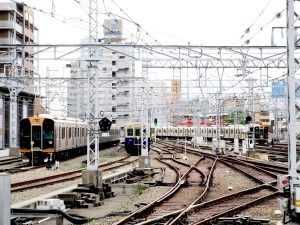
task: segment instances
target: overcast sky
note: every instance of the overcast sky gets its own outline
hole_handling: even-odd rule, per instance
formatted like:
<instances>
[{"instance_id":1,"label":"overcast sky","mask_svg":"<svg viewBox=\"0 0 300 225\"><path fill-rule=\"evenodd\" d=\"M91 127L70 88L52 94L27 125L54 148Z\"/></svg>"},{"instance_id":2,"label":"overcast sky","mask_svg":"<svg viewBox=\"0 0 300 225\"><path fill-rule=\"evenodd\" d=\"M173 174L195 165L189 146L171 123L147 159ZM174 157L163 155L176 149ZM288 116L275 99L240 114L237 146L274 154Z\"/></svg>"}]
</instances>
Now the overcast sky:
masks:
<instances>
[{"instance_id":1,"label":"overcast sky","mask_svg":"<svg viewBox=\"0 0 300 225\"><path fill-rule=\"evenodd\" d=\"M124 35L133 41L140 40L144 40L148 43L154 42L154 39L163 44L186 44L189 42L196 45L242 45L246 39L250 39L250 45L271 45L271 28L285 25L285 11L279 19L274 19L275 15L285 9L286 0L187 0L183 1L177 0L98 0L99 16L99 25L102 25L104 19L109 18L105 15L106 11L118 15L110 18L118 18L122 17L140 24L143 31L138 34L137 27L132 23L124 21ZM87 13L89 0L24 0L25 3L37 9L35 12L35 21L40 31L40 43L77 43L88 34L88 18ZM244 32L250 26L250 32L246 34L244 38L240 39ZM102 28L100 27L100 38L102 33ZM45 13L38 11L42 9ZM49 14L52 13L53 17Z\"/></svg>"}]
</instances>

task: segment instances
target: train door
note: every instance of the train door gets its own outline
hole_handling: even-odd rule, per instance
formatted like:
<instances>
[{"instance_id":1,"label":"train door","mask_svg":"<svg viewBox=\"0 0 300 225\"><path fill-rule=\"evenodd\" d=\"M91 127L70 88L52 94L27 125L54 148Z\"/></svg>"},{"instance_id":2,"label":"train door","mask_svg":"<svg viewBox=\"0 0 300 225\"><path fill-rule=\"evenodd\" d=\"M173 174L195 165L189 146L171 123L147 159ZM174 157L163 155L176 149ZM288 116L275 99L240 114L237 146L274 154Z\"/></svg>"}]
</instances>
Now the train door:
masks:
<instances>
[{"instance_id":1,"label":"train door","mask_svg":"<svg viewBox=\"0 0 300 225\"><path fill-rule=\"evenodd\" d=\"M135 145L139 145L141 142L140 143L141 135L140 128L135 128L135 132L134 137L135 135L134 142L135 140Z\"/></svg>"},{"instance_id":2,"label":"train door","mask_svg":"<svg viewBox=\"0 0 300 225\"><path fill-rule=\"evenodd\" d=\"M42 149L42 126L38 125L32 125L31 133L32 133L33 148L37 148Z\"/></svg>"},{"instance_id":3,"label":"train door","mask_svg":"<svg viewBox=\"0 0 300 225\"><path fill-rule=\"evenodd\" d=\"M265 127L263 128L264 130L263 138L267 141L268 141L268 127Z\"/></svg>"},{"instance_id":4,"label":"train door","mask_svg":"<svg viewBox=\"0 0 300 225\"><path fill-rule=\"evenodd\" d=\"M191 136L194 137L195 135L195 129L197 128L191 127Z\"/></svg>"},{"instance_id":5,"label":"train door","mask_svg":"<svg viewBox=\"0 0 300 225\"><path fill-rule=\"evenodd\" d=\"M72 145L74 148L74 143L75 145L74 140L74 127L71 128L72 132Z\"/></svg>"},{"instance_id":6,"label":"train door","mask_svg":"<svg viewBox=\"0 0 300 225\"><path fill-rule=\"evenodd\" d=\"M174 136L177 137L178 135L178 128L174 128Z\"/></svg>"},{"instance_id":7,"label":"train door","mask_svg":"<svg viewBox=\"0 0 300 225\"><path fill-rule=\"evenodd\" d=\"M238 138L239 136L238 128L236 128L235 127L234 138Z\"/></svg>"},{"instance_id":8,"label":"train door","mask_svg":"<svg viewBox=\"0 0 300 225\"><path fill-rule=\"evenodd\" d=\"M66 148L68 148L69 142L69 129L70 128L66 127L66 132L65 130L66 134Z\"/></svg>"},{"instance_id":9,"label":"train door","mask_svg":"<svg viewBox=\"0 0 300 225\"><path fill-rule=\"evenodd\" d=\"M255 128L255 134L254 132L255 139L259 139L260 135L259 127L257 125Z\"/></svg>"}]
</instances>

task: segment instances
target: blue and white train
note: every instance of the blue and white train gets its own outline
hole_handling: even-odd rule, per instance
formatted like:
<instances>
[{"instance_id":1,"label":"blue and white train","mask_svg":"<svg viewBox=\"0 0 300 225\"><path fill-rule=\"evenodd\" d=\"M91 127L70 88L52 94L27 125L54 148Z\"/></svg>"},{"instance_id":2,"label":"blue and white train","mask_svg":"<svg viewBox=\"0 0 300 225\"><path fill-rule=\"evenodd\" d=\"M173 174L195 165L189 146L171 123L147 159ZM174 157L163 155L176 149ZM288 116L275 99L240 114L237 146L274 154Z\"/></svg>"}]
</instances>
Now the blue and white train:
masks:
<instances>
[{"instance_id":1,"label":"blue and white train","mask_svg":"<svg viewBox=\"0 0 300 225\"><path fill-rule=\"evenodd\" d=\"M143 125L139 122L129 122L131 123L126 123L124 128L125 134L125 138L124 142L126 151L131 155L136 155L134 156L141 155L141 147L142 149L141 142L141 131L142 133L141 125ZM147 140L148 144L148 150L149 152L151 142L150 131L150 126L148 123L146 126L146 131L148 138Z\"/></svg>"}]
</instances>

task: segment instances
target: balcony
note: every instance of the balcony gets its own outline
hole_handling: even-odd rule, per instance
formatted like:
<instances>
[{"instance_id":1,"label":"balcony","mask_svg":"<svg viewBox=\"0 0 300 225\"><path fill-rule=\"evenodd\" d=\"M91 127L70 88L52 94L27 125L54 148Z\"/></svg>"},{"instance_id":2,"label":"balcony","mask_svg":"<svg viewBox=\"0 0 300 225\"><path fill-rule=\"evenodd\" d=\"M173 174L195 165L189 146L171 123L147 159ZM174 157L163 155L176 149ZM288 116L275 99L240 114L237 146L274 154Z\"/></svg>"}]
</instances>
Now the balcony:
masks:
<instances>
[{"instance_id":1,"label":"balcony","mask_svg":"<svg viewBox=\"0 0 300 225\"><path fill-rule=\"evenodd\" d=\"M118 62L118 69L121 70L129 70L130 69L130 65L129 62Z\"/></svg>"},{"instance_id":2,"label":"balcony","mask_svg":"<svg viewBox=\"0 0 300 225\"><path fill-rule=\"evenodd\" d=\"M21 44L21 41L18 39L15 40L15 43L14 43L14 39L12 38L0 38L0 42L1 44Z\"/></svg>"},{"instance_id":3,"label":"balcony","mask_svg":"<svg viewBox=\"0 0 300 225\"><path fill-rule=\"evenodd\" d=\"M11 55L0 55L0 62L1 64L6 63L10 63L8 64L12 63L12 61L13 59ZM0 41L1 43L1 38Z\"/></svg>"},{"instance_id":4,"label":"balcony","mask_svg":"<svg viewBox=\"0 0 300 225\"><path fill-rule=\"evenodd\" d=\"M21 25L22 24L16 23L14 27L14 22L9 20L3 20L5 21L0 21L0 29L15 29L18 33L22 34L23 33L23 29Z\"/></svg>"}]
</instances>

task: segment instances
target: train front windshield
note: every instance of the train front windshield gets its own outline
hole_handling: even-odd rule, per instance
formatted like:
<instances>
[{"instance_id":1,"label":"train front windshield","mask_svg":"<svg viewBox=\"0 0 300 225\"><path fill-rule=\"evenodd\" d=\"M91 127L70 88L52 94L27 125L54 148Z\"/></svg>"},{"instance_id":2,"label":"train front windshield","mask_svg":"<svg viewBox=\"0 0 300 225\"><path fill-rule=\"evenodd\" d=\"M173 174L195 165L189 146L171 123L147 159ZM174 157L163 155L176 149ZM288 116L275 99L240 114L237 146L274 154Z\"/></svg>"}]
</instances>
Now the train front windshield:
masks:
<instances>
[{"instance_id":1,"label":"train front windshield","mask_svg":"<svg viewBox=\"0 0 300 225\"><path fill-rule=\"evenodd\" d=\"M29 119L22 119L20 123L20 148L29 149L31 148L30 144L31 138L31 125Z\"/></svg>"}]
</instances>

